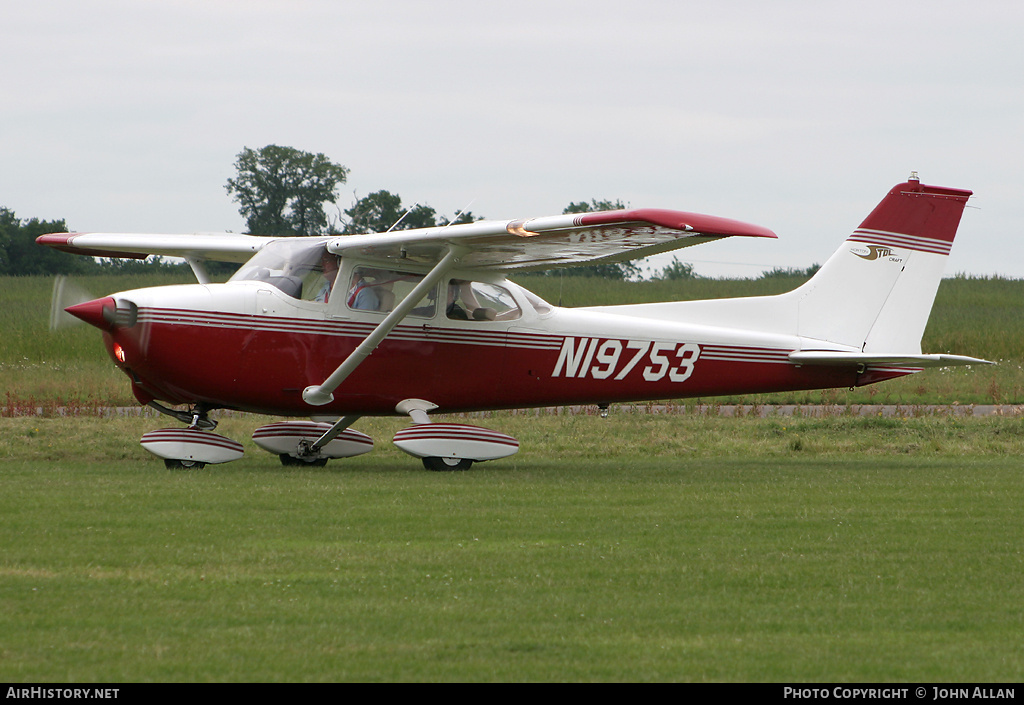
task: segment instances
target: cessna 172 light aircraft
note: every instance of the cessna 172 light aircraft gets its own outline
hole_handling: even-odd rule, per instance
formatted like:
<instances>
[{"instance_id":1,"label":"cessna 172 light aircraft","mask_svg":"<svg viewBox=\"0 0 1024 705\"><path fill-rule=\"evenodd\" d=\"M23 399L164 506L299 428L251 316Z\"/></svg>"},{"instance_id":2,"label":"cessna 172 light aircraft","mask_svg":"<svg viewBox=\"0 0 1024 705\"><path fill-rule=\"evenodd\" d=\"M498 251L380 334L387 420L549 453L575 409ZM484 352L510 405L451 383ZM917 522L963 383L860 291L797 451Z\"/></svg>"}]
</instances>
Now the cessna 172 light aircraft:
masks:
<instances>
[{"instance_id":1,"label":"cessna 172 light aircraft","mask_svg":"<svg viewBox=\"0 0 1024 705\"><path fill-rule=\"evenodd\" d=\"M140 442L172 468L232 461L243 456L242 444L216 434L208 412L223 408L294 418L262 426L253 433L254 443L290 464L317 463L371 451L373 440L350 427L363 415L409 415L412 425L394 435L393 443L434 470L457 469L516 453L520 444L504 433L465 424L431 422L430 413L618 402L867 385L932 367L986 362L972 357L922 353L920 342L969 191L923 185L915 175L894 187L808 282L789 293L774 296L565 309L553 306L505 278L508 273L632 259L730 237L775 238L769 229L718 217L666 210L637 209L466 224L377 234L292 238L223 234L168 235L55 233L38 237L38 243L69 252L102 257L179 256L190 262L199 284L130 290L66 308L68 312L101 329L108 354L129 378L136 398L188 426L147 432ZM244 264L227 283L211 283L202 263L208 260L240 262Z\"/></svg>"}]
</instances>

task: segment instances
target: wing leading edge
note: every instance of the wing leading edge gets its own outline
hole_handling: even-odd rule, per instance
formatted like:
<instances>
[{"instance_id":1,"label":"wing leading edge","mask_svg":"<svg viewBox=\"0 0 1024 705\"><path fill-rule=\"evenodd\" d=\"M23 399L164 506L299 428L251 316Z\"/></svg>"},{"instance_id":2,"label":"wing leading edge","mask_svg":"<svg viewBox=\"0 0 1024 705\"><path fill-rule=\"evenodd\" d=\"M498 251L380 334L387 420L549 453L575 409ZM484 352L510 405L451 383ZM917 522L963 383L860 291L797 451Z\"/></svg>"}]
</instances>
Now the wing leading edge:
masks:
<instances>
[{"instance_id":1,"label":"wing leading edge","mask_svg":"<svg viewBox=\"0 0 1024 705\"><path fill-rule=\"evenodd\" d=\"M223 233L167 234L99 233L53 233L37 237L36 242L68 253L99 257L143 259L150 255L159 255L181 257L188 259L211 260L233 262L245 262L268 243L279 238Z\"/></svg>"}]
</instances>

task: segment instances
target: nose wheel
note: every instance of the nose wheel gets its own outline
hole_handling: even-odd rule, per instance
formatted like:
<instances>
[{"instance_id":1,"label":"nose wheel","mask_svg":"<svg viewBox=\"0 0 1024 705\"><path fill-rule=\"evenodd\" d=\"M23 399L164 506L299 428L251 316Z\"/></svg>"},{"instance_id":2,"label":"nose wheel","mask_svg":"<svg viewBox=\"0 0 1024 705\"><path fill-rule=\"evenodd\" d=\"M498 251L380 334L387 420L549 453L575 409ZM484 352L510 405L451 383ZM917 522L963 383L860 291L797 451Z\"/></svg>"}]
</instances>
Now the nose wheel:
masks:
<instances>
[{"instance_id":1,"label":"nose wheel","mask_svg":"<svg viewBox=\"0 0 1024 705\"><path fill-rule=\"evenodd\" d=\"M164 460L166 468L173 470L200 469L209 464L216 464L230 462L241 458L244 453L242 445L228 438L196 428L162 428L143 434L140 443L145 449Z\"/></svg>"}]
</instances>

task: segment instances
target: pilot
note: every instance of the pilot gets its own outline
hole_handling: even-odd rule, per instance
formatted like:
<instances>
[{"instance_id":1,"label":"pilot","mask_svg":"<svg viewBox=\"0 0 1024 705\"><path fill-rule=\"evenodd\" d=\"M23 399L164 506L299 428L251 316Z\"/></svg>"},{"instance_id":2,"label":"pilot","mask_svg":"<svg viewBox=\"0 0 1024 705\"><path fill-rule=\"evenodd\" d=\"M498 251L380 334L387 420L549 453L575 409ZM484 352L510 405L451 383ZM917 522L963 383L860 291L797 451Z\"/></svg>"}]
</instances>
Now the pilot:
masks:
<instances>
[{"instance_id":1,"label":"pilot","mask_svg":"<svg viewBox=\"0 0 1024 705\"><path fill-rule=\"evenodd\" d=\"M496 311L492 308L485 308L481 306L471 281L452 279L449 284L446 311L447 318L455 320L488 321L496 320Z\"/></svg>"},{"instance_id":2,"label":"pilot","mask_svg":"<svg viewBox=\"0 0 1024 705\"><path fill-rule=\"evenodd\" d=\"M324 284L314 298L314 301L327 303L329 299L331 290L336 280L339 270L339 257L330 253L325 249L321 256L321 263L324 280Z\"/></svg>"},{"instance_id":3,"label":"pilot","mask_svg":"<svg viewBox=\"0 0 1024 705\"><path fill-rule=\"evenodd\" d=\"M470 318L465 309L457 303L460 295L461 281L453 279L449 282L446 309L446 314L449 319L458 320L469 320Z\"/></svg>"}]
</instances>

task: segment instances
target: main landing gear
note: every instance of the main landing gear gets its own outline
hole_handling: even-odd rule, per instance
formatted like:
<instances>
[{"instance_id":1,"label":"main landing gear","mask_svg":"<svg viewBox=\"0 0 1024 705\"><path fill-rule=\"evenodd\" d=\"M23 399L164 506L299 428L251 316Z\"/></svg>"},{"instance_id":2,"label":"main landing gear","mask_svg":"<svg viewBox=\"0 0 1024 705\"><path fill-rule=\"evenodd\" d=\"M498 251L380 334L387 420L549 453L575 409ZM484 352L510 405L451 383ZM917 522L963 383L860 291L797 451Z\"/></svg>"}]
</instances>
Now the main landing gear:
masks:
<instances>
[{"instance_id":1,"label":"main landing gear","mask_svg":"<svg viewBox=\"0 0 1024 705\"><path fill-rule=\"evenodd\" d=\"M425 469L433 471L456 471L469 469L474 462L490 460L506 457L516 453L520 447L518 441L510 436L488 429L464 424L432 423L426 412L436 409L436 405L423 400L407 399L396 405L396 411L410 415L414 425L395 434L393 441L398 448L415 457L421 458Z\"/></svg>"},{"instance_id":2,"label":"main landing gear","mask_svg":"<svg viewBox=\"0 0 1024 705\"><path fill-rule=\"evenodd\" d=\"M283 465L291 467L325 466L328 459L353 457L371 451L375 444L367 434L348 428L359 416L344 417L333 424L310 421L281 421L262 426L253 433L253 441L264 450L278 455Z\"/></svg>"},{"instance_id":3,"label":"main landing gear","mask_svg":"<svg viewBox=\"0 0 1024 705\"><path fill-rule=\"evenodd\" d=\"M424 457L422 460L423 465L427 470L434 471L458 471L470 469L474 461L469 459L434 457Z\"/></svg>"},{"instance_id":4,"label":"main landing gear","mask_svg":"<svg viewBox=\"0 0 1024 705\"><path fill-rule=\"evenodd\" d=\"M428 471L456 471L469 469L474 463L506 457L518 452L519 441L503 433L471 425L432 422L426 413L438 407L424 400L408 399L396 405L396 411L410 416L414 424L396 433L392 441L402 451L420 459ZM253 434L252 439L260 448L278 455L283 465L290 467L321 467L331 458L348 458L371 451L375 445L368 435L348 427L360 417L347 415L332 424L313 421L281 421L259 427ZM152 401L150 407L190 425L186 428L165 428L146 433L140 441L144 448L163 459L168 469L198 469L210 464L226 463L241 458L244 452L241 443L211 432L218 423L208 417L209 408L200 404L187 411L178 411Z\"/></svg>"}]
</instances>

